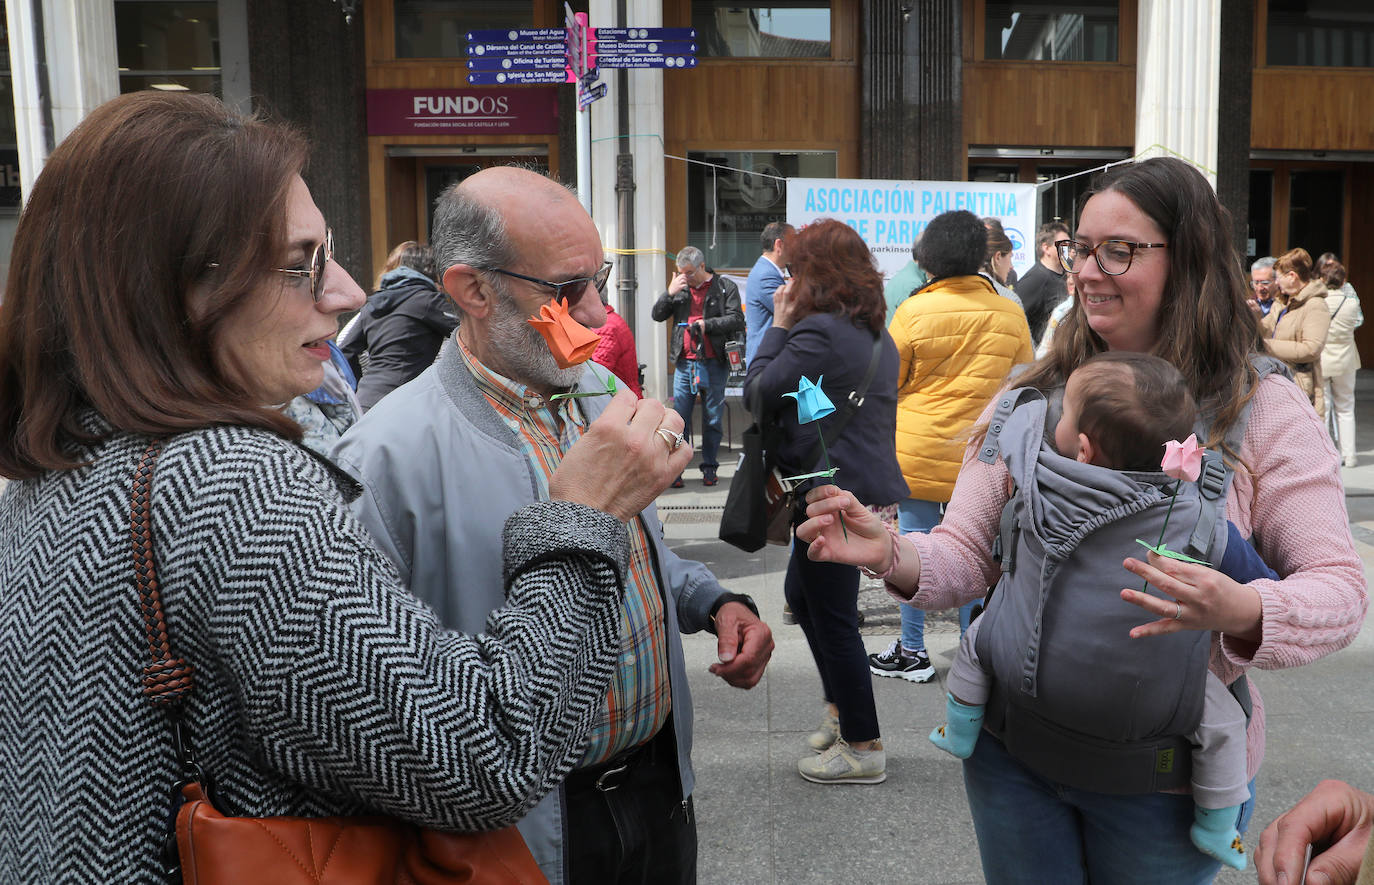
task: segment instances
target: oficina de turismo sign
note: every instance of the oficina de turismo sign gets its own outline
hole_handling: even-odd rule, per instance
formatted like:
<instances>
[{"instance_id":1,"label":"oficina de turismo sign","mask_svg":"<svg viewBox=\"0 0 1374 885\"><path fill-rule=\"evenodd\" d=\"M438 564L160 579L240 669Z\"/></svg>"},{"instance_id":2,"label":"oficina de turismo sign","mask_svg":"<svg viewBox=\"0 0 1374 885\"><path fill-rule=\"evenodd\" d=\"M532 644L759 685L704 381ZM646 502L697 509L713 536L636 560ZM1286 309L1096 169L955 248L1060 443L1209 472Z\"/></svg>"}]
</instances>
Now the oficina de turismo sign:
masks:
<instances>
[{"instance_id":1,"label":"oficina de turismo sign","mask_svg":"<svg viewBox=\"0 0 1374 885\"><path fill-rule=\"evenodd\" d=\"M518 89L377 89L367 91L367 123L369 135L435 135L518 134L545 135L558 133L556 87L525 87Z\"/></svg>"}]
</instances>

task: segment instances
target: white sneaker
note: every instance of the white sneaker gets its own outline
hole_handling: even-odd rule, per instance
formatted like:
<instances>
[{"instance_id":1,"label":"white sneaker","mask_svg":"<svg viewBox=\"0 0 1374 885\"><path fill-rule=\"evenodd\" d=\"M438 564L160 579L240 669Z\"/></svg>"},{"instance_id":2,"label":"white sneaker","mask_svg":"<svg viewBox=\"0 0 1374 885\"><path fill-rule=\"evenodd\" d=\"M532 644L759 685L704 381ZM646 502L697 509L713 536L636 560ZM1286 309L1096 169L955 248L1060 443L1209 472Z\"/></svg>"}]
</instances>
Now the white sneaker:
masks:
<instances>
[{"instance_id":1,"label":"white sneaker","mask_svg":"<svg viewBox=\"0 0 1374 885\"><path fill-rule=\"evenodd\" d=\"M840 737L840 728L838 718L827 713L816 730L807 737L806 742L809 748L816 753L822 753L831 747Z\"/></svg>"},{"instance_id":2,"label":"white sneaker","mask_svg":"<svg viewBox=\"0 0 1374 885\"><path fill-rule=\"evenodd\" d=\"M801 759L798 763L799 774L807 781L824 784L880 784L886 779L885 766L885 753L879 740L873 750L857 751L840 737L829 748L819 755Z\"/></svg>"}]
</instances>

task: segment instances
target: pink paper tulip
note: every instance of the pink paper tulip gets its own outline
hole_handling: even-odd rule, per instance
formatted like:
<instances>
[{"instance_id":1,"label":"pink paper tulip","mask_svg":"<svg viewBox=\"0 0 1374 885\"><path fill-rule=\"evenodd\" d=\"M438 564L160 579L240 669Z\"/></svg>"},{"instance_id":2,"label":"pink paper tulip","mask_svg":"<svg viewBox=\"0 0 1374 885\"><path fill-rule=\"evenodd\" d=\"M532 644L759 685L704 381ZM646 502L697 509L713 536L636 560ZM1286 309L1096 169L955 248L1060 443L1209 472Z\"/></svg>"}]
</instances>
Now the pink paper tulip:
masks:
<instances>
[{"instance_id":1,"label":"pink paper tulip","mask_svg":"<svg viewBox=\"0 0 1374 885\"><path fill-rule=\"evenodd\" d=\"M1162 471L1172 478L1196 481L1200 473L1202 459L1205 448L1198 445L1195 434L1191 434L1182 443L1172 440L1165 443L1166 450L1161 463Z\"/></svg>"}]
</instances>

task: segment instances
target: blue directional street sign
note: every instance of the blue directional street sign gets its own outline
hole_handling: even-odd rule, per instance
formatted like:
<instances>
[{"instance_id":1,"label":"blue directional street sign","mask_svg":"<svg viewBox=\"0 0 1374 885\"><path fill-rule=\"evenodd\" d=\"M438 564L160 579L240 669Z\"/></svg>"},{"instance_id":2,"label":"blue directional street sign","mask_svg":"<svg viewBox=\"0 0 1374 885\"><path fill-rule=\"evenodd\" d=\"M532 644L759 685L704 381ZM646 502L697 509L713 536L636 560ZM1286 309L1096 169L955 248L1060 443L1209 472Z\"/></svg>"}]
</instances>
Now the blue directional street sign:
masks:
<instances>
[{"instance_id":1,"label":"blue directional street sign","mask_svg":"<svg viewBox=\"0 0 1374 885\"><path fill-rule=\"evenodd\" d=\"M653 54L670 55L693 55L697 50L697 44L692 42L639 42L627 43L598 41L595 46L597 56L614 56Z\"/></svg>"},{"instance_id":2,"label":"blue directional street sign","mask_svg":"<svg viewBox=\"0 0 1374 885\"><path fill-rule=\"evenodd\" d=\"M573 75L565 69L556 70L513 71L475 71L468 74L468 83L475 85L512 85L535 84L564 83L575 82Z\"/></svg>"},{"instance_id":3,"label":"blue directional street sign","mask_svg":"<svg viewBox=\"0 0 1374 885\"><path fill-rule=\"evenodd\" d=\"M469 58L467 64L469 71L547 71L551 70L564 71L566 67L565 59L561 56L535 56L531 57L510 56L506 57Z\"/></svg>"},{"instance_id":4,"label":"blue directional street sign","mask_svg":"<svg viewBox=\"0 0 1374 885\"><path fill-rule=\"evenodd\" d=\"M578 100L579 109L584 109L597 100L605 96L607 89L606 84L602 83L588 89L579 89Z\"/></svg>"},{"instance_id":5,"label":"blue directional street sign","mask_svg":"<svg viewBox=\"0 0 1374 885\"><path fill-rule=\"evenodd\" d=\"M467 50L469 59L476 57L539 56L549 56L561 58L565 55L566 47L563 41L553 42L480 43L469 43Z\"/></svg>"},{"instance_id":6,"label":"blue directional street sign","mask_svg":"<svg viewBox=\"0 0 1374 885\"><path fill-rule=\"evenodd\" d=\"M697 59L693 56L634 55L628 56L602 56L598 53L597 63L601 68L694 68L697 64Z\"/></svg>"},{"instance_id":7,"label":"blue directional street sign","mask_svg":"<svg viewBox=\"0 0 1374 885\"><path fill-rule=\"evenodd\" d=\"M622 42L635 40L670 41L692 41L696 39L697 33L694 28L671 27L665 28L598 28L593 29L594 38L599 41L609 41Z\"/></svg>"},{"instance_id":8,"label":"blue directional street sign","mask_svg":"<svg viewBox=\"0 0 1374 885\"><path fill-rule=\"evenodd\" d=\"M557 41L561 44L565 38L565 30L561 28L542 28L538 29L480 29L467 32L466 38L469 43L496 42L510 42Z\"/></svg>"}]
</instances>

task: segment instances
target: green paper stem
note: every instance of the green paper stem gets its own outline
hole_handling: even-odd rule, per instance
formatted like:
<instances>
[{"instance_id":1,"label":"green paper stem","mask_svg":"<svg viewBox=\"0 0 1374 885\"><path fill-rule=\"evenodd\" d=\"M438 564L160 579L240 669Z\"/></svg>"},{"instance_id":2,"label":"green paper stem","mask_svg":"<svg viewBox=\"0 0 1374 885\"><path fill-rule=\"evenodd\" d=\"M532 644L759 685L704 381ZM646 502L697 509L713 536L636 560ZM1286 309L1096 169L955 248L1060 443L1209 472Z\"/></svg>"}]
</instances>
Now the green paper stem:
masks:
<instances>
[{"instance_id":1,"label":"green paper stem","mask_svg":"<svg viewBox=\"0 0 1374 885\"><path fill-rule=\"evenodd\" d=\"M1211 563L1194 558L1178 551L1171 550L1165 545L1161 545L1153 546L1139 539L1135 539L1138 544L1150 551L1155 553L1160 556L1178 561L1201 565L1207 567L1211 567Z\"/></svg>"},{"instance_id":2,"label":"green paper stem","mask_svg":"<svg viewBox=\"0 0 1374 885\"><path fill-rule=\"evenodd\" d=\"M1159 538L1154 546L1146 545L1136 540L1147 548L1153 550L1160 555L1170 558L1178 558L1171 552L1160 552L1168 550L1164 542L1164 538L1168 523L1182 480L1176 479L1166 516ZM1142 587L1142 593L1146 592L1149 585L1147 580Z\"/></svg>"},{"instance_id":3,"label":"green paper stem","mask_svg":"<svg viewBox=\"0 0 1374 885\"><path fill-rule=\"evenodd\" d=\"M839 468L831 468L829 469L795 476L783 477L784 480L791 482L798 482L814 478L829 478L836 474Z\"/></svg>"},{"instance_id":4,"label":"green paper stem","mask_svg":"<svg viewBox=\"0 0 1374 885\"><path fill-rule=\"evenodd\" d=\"M606 389L601 391L571 392L556 394L549 397L551 402L561 399L568 398L594 397L603 396L614 396L617 392L613 375L607 379Z\"/></svg>"},{"instance_id":5,"label":"green paper stem","mask_svg":"<svg viewBox=\"0 0 1374 885\"><path fill-rule=\"evenodd\" d=\"M827 448L824 439L823 431L822 433L818 427L818 437L827 469L830 473L830 478L833 484L833 468L830 467L830 461ZM848 539L847 529L842 512L838 512L839 520L846 543Z\"/></svg>"}]
</instances>

